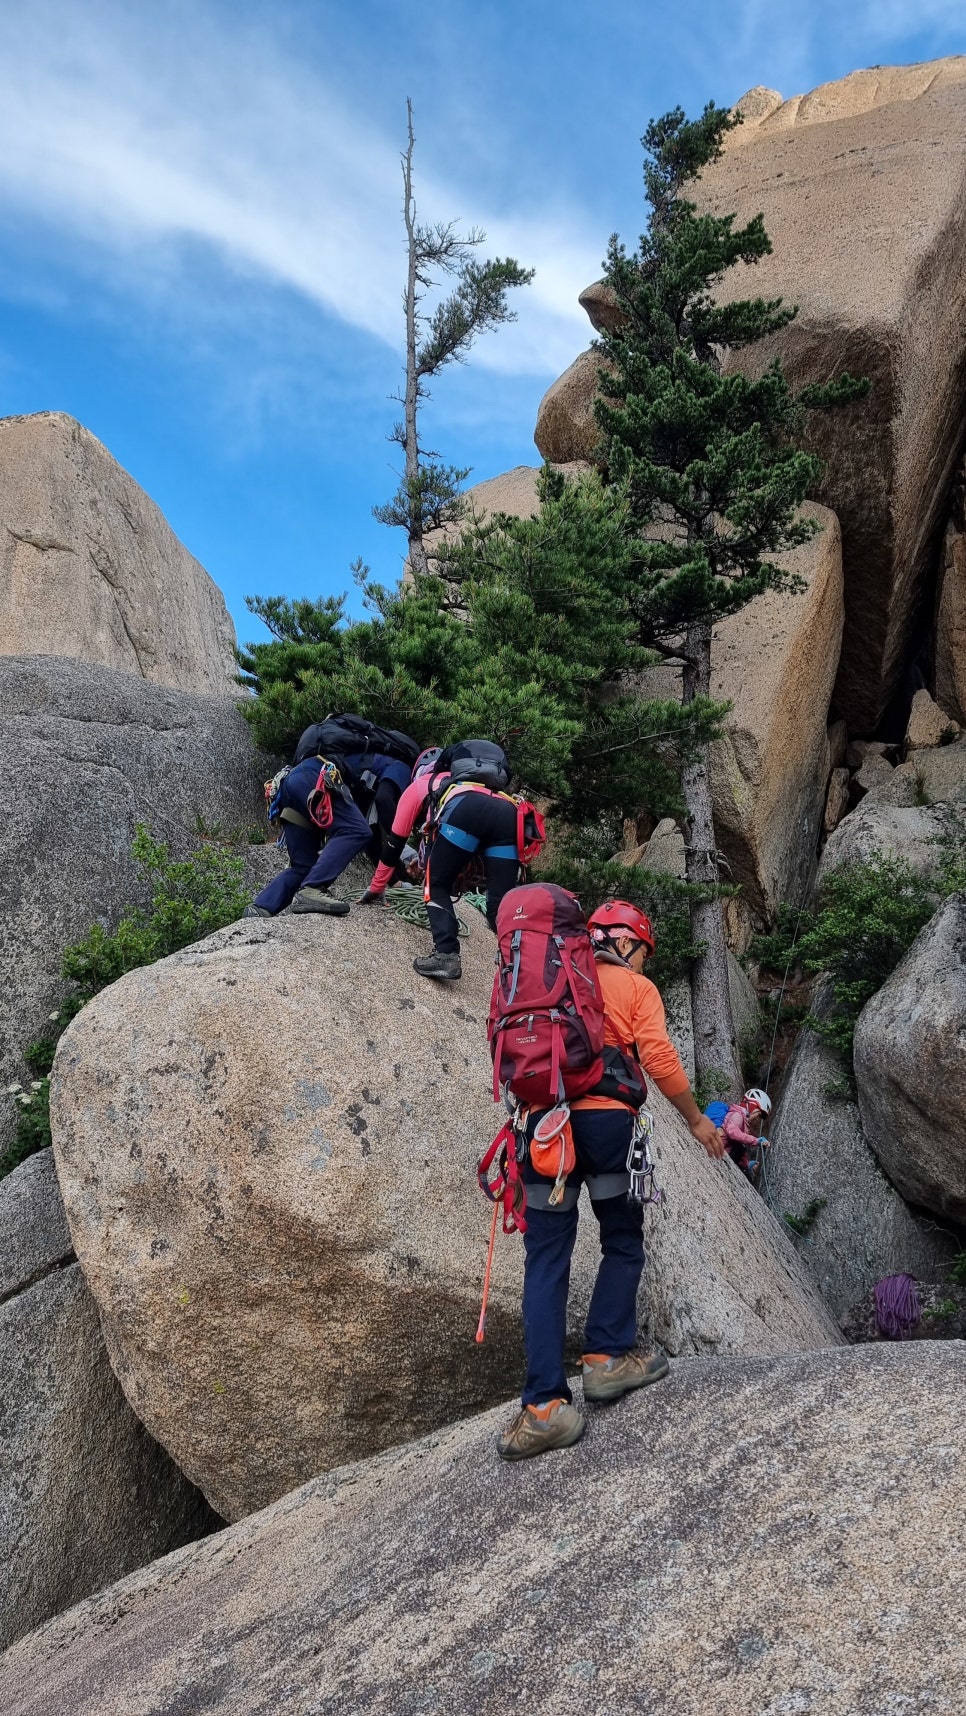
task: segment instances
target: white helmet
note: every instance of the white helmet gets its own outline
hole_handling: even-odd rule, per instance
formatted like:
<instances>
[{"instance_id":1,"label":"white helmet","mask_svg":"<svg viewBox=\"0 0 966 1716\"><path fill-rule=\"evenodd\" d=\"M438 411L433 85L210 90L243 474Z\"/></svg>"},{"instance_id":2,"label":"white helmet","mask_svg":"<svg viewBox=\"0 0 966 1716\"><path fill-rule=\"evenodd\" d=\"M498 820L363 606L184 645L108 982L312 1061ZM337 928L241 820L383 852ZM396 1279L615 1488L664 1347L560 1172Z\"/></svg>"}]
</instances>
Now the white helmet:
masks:
<instances>
[{"instance_id":1,"label":"white helmet","mask_svg":"<svg viewBox=\"0 0 966 1716\"><path fill-rule=\"evenodd\" d=\"M757 1108L763 1115L768 1116L772 1110L772 1101L765 1091L759 1088L751 1088L745 1092L742 1101L745 1106Z\"/></svg>"}]
</instances>

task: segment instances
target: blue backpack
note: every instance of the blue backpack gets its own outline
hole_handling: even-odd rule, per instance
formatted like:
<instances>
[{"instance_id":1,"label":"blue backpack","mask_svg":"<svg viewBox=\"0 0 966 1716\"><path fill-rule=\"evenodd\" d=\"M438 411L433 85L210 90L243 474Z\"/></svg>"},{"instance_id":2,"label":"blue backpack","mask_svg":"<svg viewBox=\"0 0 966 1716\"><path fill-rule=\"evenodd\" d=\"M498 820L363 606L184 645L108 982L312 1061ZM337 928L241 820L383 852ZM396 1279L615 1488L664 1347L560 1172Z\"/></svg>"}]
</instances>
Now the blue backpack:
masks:
<instances>
[{"instance_id":1,"label":"blue backpack","mask_svg":"<svg viewBox=\"0 0 966 1716\"><path fill-rule=\"evenodd\" d=\"M730 1105L726 1101L718 1100L710 1103L704 1110L705 1116L711 1119L716 1126L720 1127L728 1113Z\"/></svg>"}]
</instances>

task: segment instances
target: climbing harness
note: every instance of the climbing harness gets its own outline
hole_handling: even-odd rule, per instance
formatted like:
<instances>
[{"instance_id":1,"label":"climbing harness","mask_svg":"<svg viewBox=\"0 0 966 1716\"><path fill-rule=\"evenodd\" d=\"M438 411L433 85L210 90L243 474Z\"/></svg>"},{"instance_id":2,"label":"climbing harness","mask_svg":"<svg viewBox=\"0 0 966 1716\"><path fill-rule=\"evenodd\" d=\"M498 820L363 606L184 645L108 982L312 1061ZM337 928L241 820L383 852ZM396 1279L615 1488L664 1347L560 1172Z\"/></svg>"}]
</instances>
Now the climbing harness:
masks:
<instances>
[{"instance_id":1,"label":"climbing harness","mask_svg":"<svg viewBox=\"0 0 966 1716\"><path fill-rule=\"evenodd\" d=\"M654 1128L653 1118L649 1111L642 1107L636 1111L631 1141L625 1166L630 1176L628 1199L643 1206L663 1203L664 1191L655 1183L655 1171L650 1149L650 1142Z\"/></svg>"}]
</instances>

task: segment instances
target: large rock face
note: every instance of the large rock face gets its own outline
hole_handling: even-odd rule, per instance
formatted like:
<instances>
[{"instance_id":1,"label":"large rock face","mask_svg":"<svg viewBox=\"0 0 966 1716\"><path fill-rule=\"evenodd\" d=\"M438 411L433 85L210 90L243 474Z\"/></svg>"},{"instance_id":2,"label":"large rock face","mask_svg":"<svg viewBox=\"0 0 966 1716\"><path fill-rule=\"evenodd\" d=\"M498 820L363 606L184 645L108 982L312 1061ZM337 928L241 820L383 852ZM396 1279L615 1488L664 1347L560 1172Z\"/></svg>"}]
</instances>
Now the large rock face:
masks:
<instances>
[{"instance_id":1,"label":"large rock face","mask_svg":"<svg viewBox=\"0 0 966 1716\"><path fill-rule=\"evenodd\" d=\"M738 103L745 123L730 135L721 159L704 173L699 194L717 213L734 212L743 221L761 212L774 250L749 273L739 268L723 281L721 297L780 296L800 310L793 324L735 360L758 369L780 353L793 385L826 380L846 371L871 378L872 396L845 411L815 415L809 433L827 468L816 497L836 512L842 524L845 574L845 632L835 702L854 732L872 732L905 666L910 625L931 566L961 442L963 383L966 365L966 55L923 64L863 71L784 102L776 92L756 88ZM545 457L592 457L591 429L598 357L585 351L550 389L541 406L535 439ZM962 641L961 575L955 568L948 576L941 626L941 660ZM613 304L598 283L581 296L594 327L615 326Z\"/></svg>"},{"instance_id":2,"label":"large rock face","mask_svg":"<svg viewBox=\"0 0 966 1716\"><path fill-rule=\"evenodd\" d=\"M799 899L813 871L822 823L830 761L826 725L842 630L842 575L840 534L835 517L822 507L809 510L822 528L812 541L787 556L787 564L805 583L799 594L767 592L715 628L712 644L711 697L733 703L723 738L711 747L711 774L716 830L730 867L730 879L743 885L745 901L761 919L772 916L780 902ZM645 674L646 688L658 697L677 693L680 672L661 666Z\"/></svg>"},{"instance_id":3,"label":"large rock face","mask_svg":"<svg viewBox=\"0 0 966 1716\"><path fill-rule=\"evenodd\" d=\"M263 818L263 766L239 709L226 696L190 694L155 686L113 669L61 658L0 656L0 796L9 809L0 827L0 1082L24 1076L19 1054L27 1043L45 1034L47 1017L62 996L61 949L97 922L109 927L144 891L130 854L131 837L139 820L182 852L195 842L198 816L209 826L244 830ZM12 1106L0 1104L0 1141L12 1124Z\"/></svg>"},{"instance_id":4,"label":"large rock face","mask_svg":"<svg viewBox=\"0 0 966 1716\"><path fill-rule=\"evenodd\" d=\"M861 1013L855 1033L854 1060L863 1130L885 1171L904 1196L943 1217L966 1221L966 894L951 896L921 933L902 962Z\"/></svg>"},{"instance_id":5,"label":"large rock face","mask_svg":"<svg viewBox=\"0 0 966 1716\"><path fill-rule=\"evenodd\" d=\"M459 987L429 984L410 968L426 937L383 910L355 911L343 920L294 918L239 924L160 964L130 974L89 1004L61 1040L53 1082L52 1112L59 1171L77 1254L99 1306L112 1361L136 1413L225 1517L238 1518L326 1468L405 1439L511 1393L521 1374L521 1242L503 1240L494 1271L486 1343L474 1345L489 1212L476 1186L474 1164L498 1126L485 1033L494 943L472 910ZM655 1332L675 1352L786 1351L835 1343L836 1329L790 1245L736 1169L708 1161L669 1106L655 1096L658 1165L668 1201L649 1218L650 1267L646 1290ZM575 1260L572 1329L579 1331L598 1254L588 1222Z\"/></svg>"},{"instance_id":6,"label":"large rock face","mask_svg":"<svg viewBox=\"0 0 966 1716\"><path fill-rule=\"evenodd\" d=\"M4 1447L0 1471L0 1540L4 1544L5 1569L0 1588L0 1648L72 1604L158 1556L207 1532L217 1523L204 1501L147 1433L128 1406L108 1362L93 1301L74 1259L49 1150L29 1160L0 1184L0 1428Z\"/></svg>"},{"instance_id":7,"label":"large rock face","mask_svg":"<svg viewBox=\"0 0 966 1716\"><path fill-rule=\"evenodd\" d=\"M0 419L0 655L63 655L118 668L147 680L191 692L235 693L234 630L219 588L175 536L159 509L90 432L63 413L46 412L31 416Z\"/></svg>"},{"instance_id":8,"label":"large rock face","mask_svg":"<svg viewBox=\"0 0 966 1716\"><path fill-rule=\"evenodd\" d=\"M770 1149L766 1154L763 1191L776 1217L801 1216L816 1199L825 1200L806 1237L795 1241L834 1314L842 1318L884 1276L907 1271L921 1280L939 1279L958 1247L956 1239L933 1223L915 1215L885 1178L864 1137L856 1103L830 1094L830 1088L843 1082L843 1068L833 1051L810 1031L802 1031L785 1078Z\"/></svg>"},{"instance_id":9,"label":"large rock face","mask_svg":"<svg viewBox=\"0 0 966 1716\"><path fill-rule=\"evenodd\" d=\"M594 411L598 390L598 378L602 360L600 354L592 349L580 354L559 379L548 389L539 406L534 441L543 459L556 463L579 461L594 462L598 455L600 435Z\"/></svg>"},{"instance_id":10,"label":"large rock face","mask_svg":"<svg viewBox=\"0 0 966 1716\"><path fill-rule=\"evenodd\" d=\"M843 529L846 627L835 703L854 731L871 732L902 671L909 628L933 555L962 436L962 398L966 351L966 56L925 64L860 72L771 108L757 104L702 181L702 193L718 211L735 211L741 220L762 212L774 251L749 274L737 269L724 284L725 296L782 296L800 309L794 323L746 357L757 366L779 351L793 383L824 379L846 370L869 376L874 386L870 398L843 412L816 415L810 434L828 469L817 497L836 511Z\"/></svg>"},{"instance_id":11,"label":"large rock face","mask_svg":"<svg viewBox=\"0 0 966 1716\"><path fill-rule=\"evenodd\" d=\"M936 619L936 698L943 710L961 725L966 726L966 476L961 475L958 487L956 516L947 529L944 540Z\"/></svg>"},{"instance_id":12,"label":"large rock face","mask_svg":"<svg viewBox=\"0 0 966 1716\"><path fill-rule=\"evenodd\" d=\"M962 1607L966 1470L962 1457L966 1349L952 1342L854 1349L775 1361L705 1361L676 1365L667 1381L594 1416L582 1444L509 1473L497 1471L492 1440L506 1412L465 1423L407 1449L321 1478L255 1518L124 1581L18 1645L0 1664L0 1702L20 1716L132 1716L191 1710L249 1716L282 1710L403 1716L434 1709L493 1716L520 1709L709 1716L845 1716L905 1709L954 1716L963 1672Z\"/></svg>"}]
</instances>

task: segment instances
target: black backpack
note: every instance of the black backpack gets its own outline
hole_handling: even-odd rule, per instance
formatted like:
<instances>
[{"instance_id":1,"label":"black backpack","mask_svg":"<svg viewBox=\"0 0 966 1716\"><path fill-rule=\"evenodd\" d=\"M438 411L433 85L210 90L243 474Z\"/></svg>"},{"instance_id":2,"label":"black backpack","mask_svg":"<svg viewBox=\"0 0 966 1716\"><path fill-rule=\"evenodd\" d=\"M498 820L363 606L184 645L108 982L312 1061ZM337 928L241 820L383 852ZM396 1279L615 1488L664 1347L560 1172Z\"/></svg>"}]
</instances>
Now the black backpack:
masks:
<instances>
[{"instance_id":1,"label":"black backpack","mask_svg":"<svg viewBox=\"0 0 966 1716\"><path fill-rule=\"evenodd\" d=\"M498 745L487 740L471 739L451 745L442 754L437 764L438 770L449 769L450 784L474 782L497 792L507 792L511 778L511 770L505 751Z\"/></svg>"},{"instance_id":2,"label":"black backpack","mask_svg":"<svg viewBox=\"0 0 966 1716\"><path fill-rule=\"evenodd\" d=\"M294 758L294 765L311 756L320 756L337 760L349 754L381 753L403 763L411 769L420 753L420 746L407 735L397 730L384 728L364 718L349 713L330 716L306 729L299 739Z\"/></svg>"}]
</instances>

